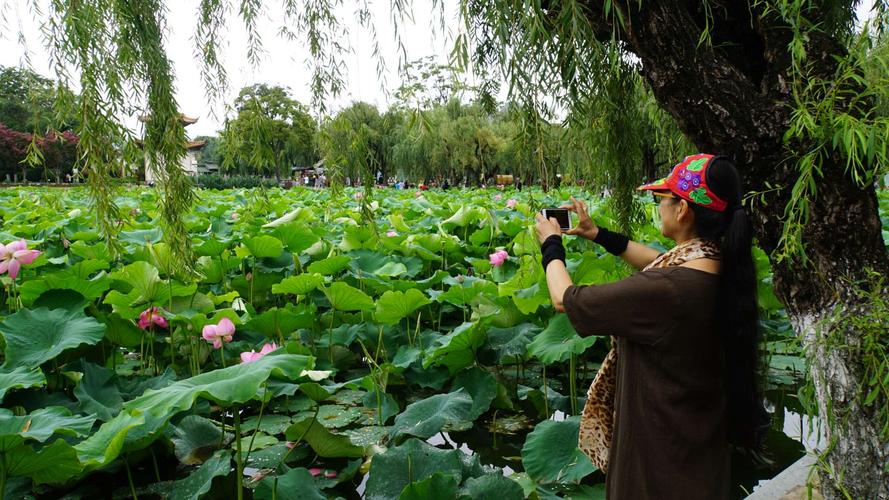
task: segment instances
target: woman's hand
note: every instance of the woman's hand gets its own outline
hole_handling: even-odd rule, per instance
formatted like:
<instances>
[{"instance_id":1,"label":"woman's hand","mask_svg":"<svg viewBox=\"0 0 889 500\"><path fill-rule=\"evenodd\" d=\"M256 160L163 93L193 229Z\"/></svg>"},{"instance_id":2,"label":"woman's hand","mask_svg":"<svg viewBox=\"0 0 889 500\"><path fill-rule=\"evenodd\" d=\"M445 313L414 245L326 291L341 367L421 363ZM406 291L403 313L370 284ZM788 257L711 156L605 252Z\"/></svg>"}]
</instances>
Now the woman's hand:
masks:
<instances>
[{"instance_id":1,"label":"woman's hand","mask_svg":"<svg viewBox=\"0 0 889 500\"><path fill-rule=\"evenodd\" d=\"M536 215L536 231L538 239L541 244L549 237L553 235L561 235L562 231L559 222L554 218L546 219L543 214L538 212Z\"/></svg>"},{"instance_id":2,"label":"woman's hand","mask_svg":"<svg viewBox=\"0 0 889 500\"><path fill-rule=\"evenodd\" d=\"M578 221L575 227L566 231L565 234L580 236L591 241L595 240L598 234L599 228L590 217L588 211L587 206L584 202L571 197L571 204L564 205L559 208L564 208L574 212L578 215Z\"/></svg>"}]
</instances>

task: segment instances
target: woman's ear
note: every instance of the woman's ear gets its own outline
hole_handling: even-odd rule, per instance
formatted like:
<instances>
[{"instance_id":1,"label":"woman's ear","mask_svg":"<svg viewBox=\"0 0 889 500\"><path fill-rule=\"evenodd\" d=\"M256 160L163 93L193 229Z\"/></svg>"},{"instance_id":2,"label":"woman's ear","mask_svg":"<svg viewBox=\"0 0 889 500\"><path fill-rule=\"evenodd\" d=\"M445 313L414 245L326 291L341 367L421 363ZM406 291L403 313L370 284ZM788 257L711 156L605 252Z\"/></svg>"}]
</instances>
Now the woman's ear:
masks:
<instances>
[{"instance_id":1,"label":"woman's ear","mask_svg":"<svg viewBox=\"0 0 889 500\"><path fill-rule=\"evenodd\" d=\"M676 220L679 222L684 222L691 217L693 217L693 213L689 205L688 201L684 199L680 199L678 203L676 203Z\"/></svg>"}]
</instances>

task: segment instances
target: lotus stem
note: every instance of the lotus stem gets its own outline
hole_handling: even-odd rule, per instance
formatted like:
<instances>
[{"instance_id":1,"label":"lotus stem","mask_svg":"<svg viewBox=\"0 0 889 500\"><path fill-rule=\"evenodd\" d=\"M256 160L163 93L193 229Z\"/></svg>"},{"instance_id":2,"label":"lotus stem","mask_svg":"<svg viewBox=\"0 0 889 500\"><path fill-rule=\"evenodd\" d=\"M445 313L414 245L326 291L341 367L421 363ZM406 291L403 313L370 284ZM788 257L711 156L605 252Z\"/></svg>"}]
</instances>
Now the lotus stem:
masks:
<instances>
[{"instance_id":1,"label":"lotus stem","mask_svg":"<svg viewBox=\"0 0 889 500\"><path fill-rule=\"evenodd\" d=\"M0 453L0 500L5 500L5 487L7 474L6 465L6 457L5 453Z\"/></svg>"},{"instance_id":2,"label":"lotus stem","mask_svg":"<svg viewBox=\"0 0 889 500\"><path fill-rule=\"evenodd\" d=\"M251 453L256 435L259 431L263 415L265 403L265 399L264 396L261 400L261 404L260 409L258 420L249 444L246 457L244 460L245 465L248 461ZM267 393L267 380L263 385L264 389L265 389L264 394Z\"/></svg>"},{"instance_id":3,"label":"lotus stem","mask_svg":"<svg viewBox=\"0 0 889 500\"><path fill-rule=\"evenodd\" d=\"M125 455L124 457L125 468L126 470L129 484L131 492L131 495L134 500L139 500L136 493L129 463Z\"/></svg>"},{"instance_id":4,"label":"lotus stem","mask_svg":"<svg viewBox=\"0 0 889 500\"><path fill-rule=\"evenodd\" d=\"M572 353L569 359L569 390L571 398L571 407L572 415L577 415L577 403L576 382L575 378L576 366L576 355Z\"/></svg>"},{"instance_id":5,"label":"lotus stem","mask_svg":"<svg viewBox=\"0 0 889 500\"><path fill-rule=\"evenodd\" d=\"M546 373L546 365L542 363L543 392L543 398L545 415L545 419L549 419L548 399L548 395Z\"/></svg>"},{"instance_id":6,"label":"lotus stem","mask_svg":"<svg viewBox=\"0 0 889 500\"><path fill-rule=\"evenodd\" d=\"M240 417L240 409L235 406L234 417L234 422L236 446L236 459L237 463L236 470L236 482L237 496L238 500L243 500L243 470L242 451L241 440Z\"/></svg>"}]
</instances>

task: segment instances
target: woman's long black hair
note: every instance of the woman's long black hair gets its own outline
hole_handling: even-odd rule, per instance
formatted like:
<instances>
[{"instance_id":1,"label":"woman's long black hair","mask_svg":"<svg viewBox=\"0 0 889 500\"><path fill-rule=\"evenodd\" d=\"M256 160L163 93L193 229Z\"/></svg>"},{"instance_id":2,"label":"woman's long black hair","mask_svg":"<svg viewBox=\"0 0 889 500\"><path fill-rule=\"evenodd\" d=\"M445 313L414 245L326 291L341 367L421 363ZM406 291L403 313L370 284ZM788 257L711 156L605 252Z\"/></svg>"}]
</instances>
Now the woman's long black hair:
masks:
<instances>
[{"instance_id":1,"label":"woman's long black hair","mask_svg":"<svg viewBox=\"0 0 889 500\"><path fill-rule=\"evenodd\" d=\"M723 337L727 404L727 427L729 441L738 446L753 449L758 448L768 427L768 415L765 411L761 395L760 378L762 367L760 360L760 334L757 295L757 277L752 252L752 231L750 221L741 203L742 193L740 177L733 163L725 157L716 157L706 170L706 183L717 196L729 203L725 212L717 212L689 202L694 213L697 236L720 242L722 265L717 316Z\"/></svg>"}]
</instances>

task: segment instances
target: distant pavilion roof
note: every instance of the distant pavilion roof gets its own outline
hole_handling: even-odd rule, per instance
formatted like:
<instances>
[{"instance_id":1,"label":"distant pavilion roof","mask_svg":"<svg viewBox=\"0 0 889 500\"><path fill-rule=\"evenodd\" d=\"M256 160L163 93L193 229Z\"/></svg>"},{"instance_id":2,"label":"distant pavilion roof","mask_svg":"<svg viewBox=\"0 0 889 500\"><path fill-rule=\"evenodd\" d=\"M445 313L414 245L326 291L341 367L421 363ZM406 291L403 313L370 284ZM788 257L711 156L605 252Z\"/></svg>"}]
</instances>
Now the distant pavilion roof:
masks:
<instances>
[{"instance_id":1,"label":"distant pavilion roof","mask_svg":"<svg viewBox=\"0 0 889 500\"><path fill-rule=\"evenodd\" d=\"M179 114L179 119L183 126L187 126L196 123L199 119L195 117L190 117L182 113ZM147 122L149 115L141 115L138 119L142 122Z\"/></svg>"}]
</instances>

